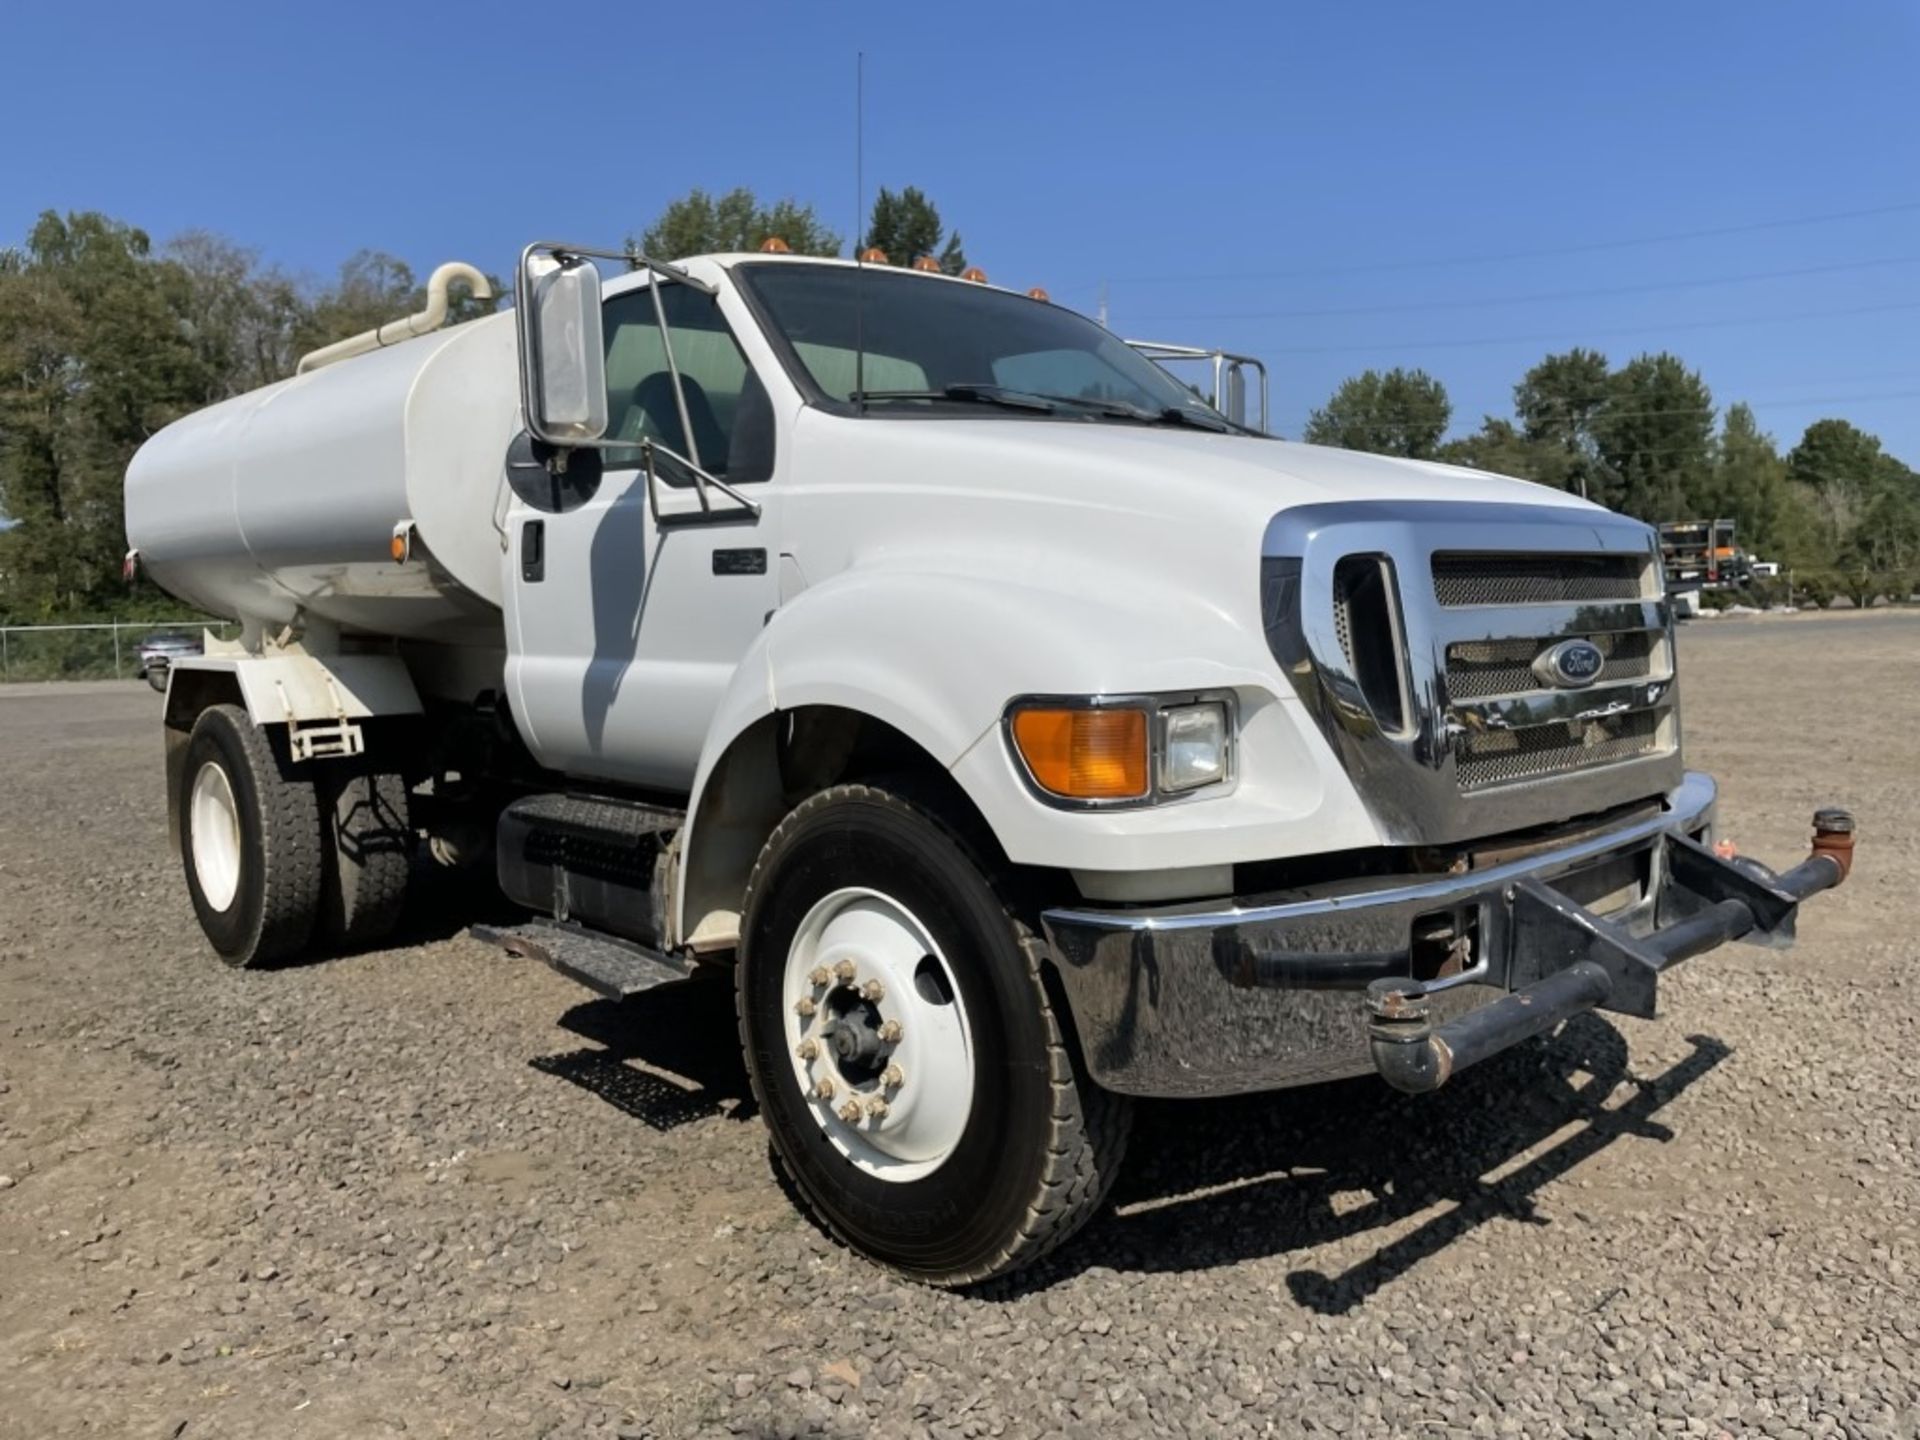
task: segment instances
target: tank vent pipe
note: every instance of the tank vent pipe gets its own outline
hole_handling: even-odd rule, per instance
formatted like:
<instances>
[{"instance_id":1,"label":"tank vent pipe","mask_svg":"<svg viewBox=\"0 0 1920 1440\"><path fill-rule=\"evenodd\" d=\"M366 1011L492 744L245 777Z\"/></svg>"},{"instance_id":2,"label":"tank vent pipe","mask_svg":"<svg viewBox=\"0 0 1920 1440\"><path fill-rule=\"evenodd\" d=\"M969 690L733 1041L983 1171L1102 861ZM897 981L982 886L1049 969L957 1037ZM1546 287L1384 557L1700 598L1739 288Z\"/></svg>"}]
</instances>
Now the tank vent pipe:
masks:
<instances>
[{"instance_id":1,"label":"tank vent pipe","mask_svg":"<svg viewBox=\"0 0 1920 1440\"><path fill-rule=\"evenodd\" d=\"M301 357L296 366L296 374L303 374L325 365L433 332L444 324L449 310L449 287L456 281L462 281L476 300L494 299L494 291L485 274L473 265L462 262L448 262L436 268L427 281L427 305L422 311L314 350Z\"/></svg>"}]
</instances>

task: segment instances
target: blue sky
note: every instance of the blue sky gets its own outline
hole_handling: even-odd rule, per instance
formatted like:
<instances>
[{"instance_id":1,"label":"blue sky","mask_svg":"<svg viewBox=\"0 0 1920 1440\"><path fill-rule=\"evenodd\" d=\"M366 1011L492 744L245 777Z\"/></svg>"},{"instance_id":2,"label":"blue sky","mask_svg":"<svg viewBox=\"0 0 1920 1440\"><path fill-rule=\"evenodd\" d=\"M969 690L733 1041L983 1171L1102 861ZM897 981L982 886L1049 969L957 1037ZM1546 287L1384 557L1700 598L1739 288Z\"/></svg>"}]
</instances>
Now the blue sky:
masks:
<instances>
[{"instance_id":1,"label":"blue sky","mask_svg":"<svg viewBox=\"0 0 1920 1440\"><path fill-rule=\"evenodd\" d=\"M1720 402L1746 398L1786 446L1818 415L1846 414L1920 465L1920 185L1912 95L1920 64L1920 6L1876 0L1818 6L1749 3L1174 5L801 5L566 7L332 4L8 5L0 29L8 79L0 89L0 239L20 237L41 208L101 208L164 237L196 225L225 233L292 271L323 275L359 246L387 248L423 269L454 256L503 272L526 238L616 242L693 184L810 199L845 233L854 229L853 54L867 53L866 181L926 188L992 277L1092 311L1105 285L1115 329L1151 338L1229 344L1270 359L1278 429L1291 434L1343 376L1369 366L1423 365L1450 388L1457 432L1509 407L1512 381L1547 350L1586 342L1616 358L1668 347L1702 370Z\"/></svg>"}]
</instances>

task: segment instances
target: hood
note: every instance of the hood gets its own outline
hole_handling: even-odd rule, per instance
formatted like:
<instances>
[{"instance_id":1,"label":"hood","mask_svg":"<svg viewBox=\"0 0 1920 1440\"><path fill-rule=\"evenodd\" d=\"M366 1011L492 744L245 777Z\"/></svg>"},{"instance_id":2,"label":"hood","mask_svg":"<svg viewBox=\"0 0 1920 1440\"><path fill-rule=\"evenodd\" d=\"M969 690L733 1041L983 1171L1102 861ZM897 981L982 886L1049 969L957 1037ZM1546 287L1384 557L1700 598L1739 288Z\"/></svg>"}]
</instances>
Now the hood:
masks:
<instances>
[{"instance_id":1,"label":"hood","mask_svg":"<svg viewBox=\"0 0 1920 1440\"><path fill-rule=\"evenodd\" d=\"M1377 500L1514 504L1599 509L1578 497L1539 484L1460 467L1262 438L1209 433L1172 427L1048 420L830 417L815 411L804 418L835 429L848 451L873 463L851 468L897 484L904 476L1032 497L1039 491L1062 503L1076 500L1189 522L1212 510L1219 519L1264 521L1280 508L1334 501Z\"/></svg>"}]
</instances>

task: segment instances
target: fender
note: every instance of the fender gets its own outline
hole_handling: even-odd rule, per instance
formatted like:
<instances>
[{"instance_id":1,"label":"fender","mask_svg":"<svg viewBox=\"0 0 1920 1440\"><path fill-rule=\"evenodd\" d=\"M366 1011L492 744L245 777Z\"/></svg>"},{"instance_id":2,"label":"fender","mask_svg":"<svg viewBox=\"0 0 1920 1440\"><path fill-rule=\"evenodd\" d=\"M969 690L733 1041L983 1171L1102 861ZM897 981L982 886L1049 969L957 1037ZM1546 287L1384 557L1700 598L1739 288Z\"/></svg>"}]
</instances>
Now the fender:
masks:
<instances>
[{"instance_id":1,"label":"fender","mask_svg":"<svg viewBox=\"0 0 1920 1440\"><path fill-rule=\"evenodd\" d=\"M1169 806L1155 812L1077 814L1041 806L1025 789L997 734L1005 707L1019 695L1232 690L1241 696L1243 723L1277 734L1271 754L1284 748L1296 781L1284 807L1292 818L1322 805L1329 793L1323 767L1335 764L1330 753L1320 756L1283 709L1298 702L1281 692L1250 595L1246 618L1227 614L1150 576L1129 576L1118 586L1111 570L1085 569L1035 579L1031 563L1020 573L942 572L896 565L860 565L803 592L777 612L746 655L710 726L692 791L675 887L676 932L697 950L731 944L744 871L779 817L767 815L765 787L776 783L770 737L764 753L742 761L739 748L768 716L812 705L856 711L893 727L959 780L1015 862L1125 868L1130 830L1193 832L1196 806ZM757 770L760 780L714 786L717 771L740 763ZM1232 818L1218 809L1204 818L1212 828ZM1166 815L1177 808L1190 813L1169 827ZM1246 847L1245 824L1228 828ZM757 804L727 790L761 795ZM717 830L735 830L722 847Z\"/></svg>"},{"instance_id":2,"label":"fender","mask_svg":"<svg viewBox=\"0 0 1920 1440\"><path fill-rule=\"evenodd\" d=\"M293 758L301 760L360 753L362 742L357 722L375 717L420 715L423 707L407 666L398 656L381 654L329 654L322 656L291 650L267 654L215 653L182 659L170 667L166 713L169 728L190 729L206 687L191 676L231 676L231 689L256 726L288 725Z\"/></svg>"}]
</instances>

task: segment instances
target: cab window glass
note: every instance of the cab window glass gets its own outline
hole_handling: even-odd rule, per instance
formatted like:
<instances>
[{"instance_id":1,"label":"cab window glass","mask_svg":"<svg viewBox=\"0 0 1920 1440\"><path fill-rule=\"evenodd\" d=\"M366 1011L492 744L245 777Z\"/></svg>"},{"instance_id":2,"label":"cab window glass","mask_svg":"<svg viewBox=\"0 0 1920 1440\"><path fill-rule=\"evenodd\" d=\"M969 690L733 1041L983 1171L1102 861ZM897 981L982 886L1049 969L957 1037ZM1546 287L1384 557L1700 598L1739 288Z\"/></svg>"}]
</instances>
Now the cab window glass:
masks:
<instances>
[{"instance_id":1,"label":"cab window glass","mask_svg":"<svg viewBox=\"0 0 1920 1440\"><path fill-rule=\"evenodd\" d=\"M609 426L607 438L612 441L650 439L684 456L696 456L703 469L736 484L770 479L773 466L773 420L770 400L720 312L716 297L677 283L661 285L661 300L683 389L691 442L682 421L650 291L644 287L610 298L604 312ZM604 460L608 467L632 467L642 462L636 445L608 449ZM689 484L692 480L670 465L658 469L663 483Z\"/></svg>"}]
</instances>

